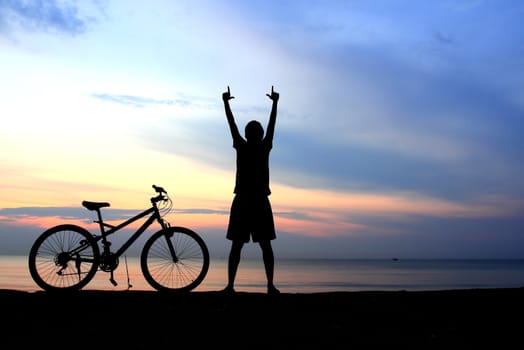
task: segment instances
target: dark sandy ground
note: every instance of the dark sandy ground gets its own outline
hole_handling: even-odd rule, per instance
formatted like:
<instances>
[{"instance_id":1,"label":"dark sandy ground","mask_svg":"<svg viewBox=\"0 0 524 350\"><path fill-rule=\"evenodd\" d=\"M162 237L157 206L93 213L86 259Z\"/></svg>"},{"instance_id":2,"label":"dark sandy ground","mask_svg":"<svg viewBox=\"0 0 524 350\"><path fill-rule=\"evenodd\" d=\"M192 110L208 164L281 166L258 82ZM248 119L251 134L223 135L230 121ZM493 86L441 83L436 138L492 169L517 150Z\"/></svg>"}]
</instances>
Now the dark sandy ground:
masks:
<instances>
[{"instance_id":1,"label":"dark sandy ground","mask_svg":"<svg viewBox=\"0 0 524 350\"><path fill-rule=\"evenodd\" d=\"M216 292L194 292L183 294L170 294L147 291L83 291L65 294L0 290L0 304L2 312L2 349L9 349L95 349L180 349L190 347L198 349L264 348L279 349L361 349L365 348L382 349L454 349L515 349L524 347L524 288L510 289L481 289L411 292L403 291L385 292L339 292L300 294L284 293L274 296L258 293L241 292L231 296Z\"/></svg>"}]
</instances>

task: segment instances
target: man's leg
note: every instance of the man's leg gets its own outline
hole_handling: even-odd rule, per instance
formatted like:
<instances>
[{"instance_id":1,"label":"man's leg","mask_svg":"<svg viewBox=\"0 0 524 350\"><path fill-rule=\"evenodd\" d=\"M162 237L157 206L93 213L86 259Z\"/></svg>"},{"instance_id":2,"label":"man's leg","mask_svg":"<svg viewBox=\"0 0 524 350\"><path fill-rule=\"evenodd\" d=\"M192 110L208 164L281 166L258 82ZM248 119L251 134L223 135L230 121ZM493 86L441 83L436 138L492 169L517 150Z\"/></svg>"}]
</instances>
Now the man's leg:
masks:
<instances>
[{"instance_id":1,"label":"man's leg","mask_svg":"<svg viewBox=\"0 0 524 350\"><path fill-rule=\"evenodd\" d=\"M260 241L259 243L262 250L264 264L267 281L268 294L276 294L280 291L275 287L273 282L274 270L274 256L270 240L265 241Z\"/></svg>"},{"instance_id":2,"label":"man's leg","mask_svg":"<svg viewBox=\"0 0 524 350\"><path fill-rule=\"evenodd\" d=\"M229 255L228 262L228 284L224 291L234 292L234 285L237 271L241 256L241 251L243 247L244 243L240 241L233 241Z\"/></svg>"}]
</instances>

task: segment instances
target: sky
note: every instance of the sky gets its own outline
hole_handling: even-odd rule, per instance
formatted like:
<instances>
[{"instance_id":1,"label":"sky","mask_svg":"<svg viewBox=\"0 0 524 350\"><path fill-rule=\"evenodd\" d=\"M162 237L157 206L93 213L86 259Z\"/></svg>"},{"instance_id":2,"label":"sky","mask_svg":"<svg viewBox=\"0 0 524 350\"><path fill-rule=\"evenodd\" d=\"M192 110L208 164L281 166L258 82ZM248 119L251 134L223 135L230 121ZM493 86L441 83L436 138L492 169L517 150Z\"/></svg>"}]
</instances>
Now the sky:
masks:
<instances>
[{"instance_id":1,"label":"sky","mask_svg":"<svg viewBox=\"0 0 524 350\"><path fill-rule=\"evenodd\" d=\"M212 257L226 257L230 243L225 237L234 184L235 156L221 98L228 85L234 98L230 104L240 129L253 118L266 125L272 103L266 96L272 86L280 95L274 143L270 158L271 197L278 239L273 242L275 258L524 258L524 59L523 1L454 0L444 1L256 1L53 1L0 1L0 149L0 254L27 254L34 239L47 228L64 222L80 224L95 232L93 213L80 206L82 200L111 202L111 207L103 209L104 218L118 222L148 207L153 184L164 186L173 200L173 210L165 217L172 225L191 227L207 241ZM260 256L257 244L247 244L243 254Z\"/></svg>"}]
</instances>

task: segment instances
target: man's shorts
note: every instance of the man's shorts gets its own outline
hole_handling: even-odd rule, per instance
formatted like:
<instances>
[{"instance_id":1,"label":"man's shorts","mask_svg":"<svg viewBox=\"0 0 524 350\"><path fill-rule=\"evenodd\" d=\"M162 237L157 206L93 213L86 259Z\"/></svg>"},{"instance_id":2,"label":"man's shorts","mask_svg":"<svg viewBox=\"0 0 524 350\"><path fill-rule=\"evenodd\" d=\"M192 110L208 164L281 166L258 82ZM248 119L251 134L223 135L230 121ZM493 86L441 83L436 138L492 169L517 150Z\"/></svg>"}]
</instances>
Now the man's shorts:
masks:
<instances>
[{"instance_id":1,"label":"man's shorts","mask_svg":"<svg viewBox=\"0 0 524 350\"><path fill-rule=\"evenodd\" d=\"M253 242L272 240L276 238L273 216L271 205L268 197L264 195L256 196L252 196L237 194L234 198L231 207L228 229L226 238L235 241L241 241L245 243L249 242L251 237Z\"/></svg>"}]
</instances>

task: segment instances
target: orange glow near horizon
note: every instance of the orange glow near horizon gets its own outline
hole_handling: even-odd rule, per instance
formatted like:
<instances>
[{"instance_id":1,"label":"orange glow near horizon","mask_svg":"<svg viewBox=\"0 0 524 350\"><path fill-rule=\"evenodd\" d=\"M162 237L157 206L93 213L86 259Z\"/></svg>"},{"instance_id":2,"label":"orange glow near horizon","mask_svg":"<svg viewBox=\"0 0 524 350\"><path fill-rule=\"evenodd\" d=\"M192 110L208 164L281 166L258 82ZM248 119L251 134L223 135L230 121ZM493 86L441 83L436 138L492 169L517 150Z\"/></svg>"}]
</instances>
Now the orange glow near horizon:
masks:
<instances>
[{"instance_id":1,"label":"orange glow near horizon","mask_svg":"<svg viewBox=\"0 0 524 350\"><path fill-rule=\"evenodd\" d=\"M22 215L15 218L10 217L0 216L0 222L4 222L10 225L21 226L28 226L37 227L43 230L62 224L67 224L78 225L87 229L90 229L98 227L94 224L90 224L78 219L70 219L62 217L56 216L46 216L48 217L38 216Z\"/></svg>"},{"instance_id":2,"label":"orange glow near horizon","mask_svg":"<svg viewBox=\"0 0 524 350\"><path fill-rule=\"evenodd\" d=\"M491 197L475 198L468 202L458 202L425 196L416 193L406 192L377 194L371 193L358 193L338 192L322 190L309 190L286 187L279 187L275 192L276 202L281 203L282 208L293 211L300 210L317 212L316 210L337 212L342 211L348 213L386 215L400 215L404 214L421 215L440 217L485 217L510 215L523 206L524 202L500 197Z\"/></svg>"},{"instance_id":3,"label":"orange glow near horizon","mask_svg":"<svg viewBox=\"0 0 524 350\"><path fill-rule=\"evenodd\" d=\"M155 184L164 187L170 195L175 210L165 218L173 225L186 226L200 231L213 230L227 230L228 214L233 196L234 172L215 168L176 155L144 149L136 145L124 149L118 146L112 151L122 155L122 159L115 160L114 153L97 155L78 153L75 159L85 159L86 164L79 167L52 168L44 158L29 162L24 166L7 162L12 171L5 173L4 181L0 186L0 208L49 207L81 207L81 200L104 201L111 203L110 209L126 209L138 213L150 206L149 198L155 195L151 185ZM453 201L409 192L377 193L351 192L339 192L331 190L297 188L273 182L271 199L277 230L303 236L327 237L349 235L362 231L379 233L372 227L364 226L349 218L363 215L379 217L401 217L422 215L436 217L485 217L511 215L518 209L524 207L523 203L515 200L494 197L474 198L466 202ZM60 217L60 213L49 217L35 217L28 214L0 219L9 224L36 226L42 228L64 223L79 223L97 231L97 226L91 223L95 214L85 210L85 218L67 219ZM66 158L59 158L58 163L68 164ZM136 229L140 225L140 221L129 226ZM124 222L125 218L115 223Z\"/></svg>"},{"instance_id":4,"label":"orange glow near horizon","mask_svg":"<svg viewBox=\"0 0 524 350\"><path fill-rule=\"evenodd\" d=\"M361 229L365 226L341 221L334 215L324 215L321 217L318 216L309 220L301 220L275 215L275 225L278 231L284 231L288 233L305 236L314 237L322 237L343 236L352 234L352 232L358 229Z\"/></svg>"},{"instance_id":5,"label":"orange glow near horizon","mask_svg":"<svg viewBox=\"0 0 524 350\"><path fill-rule=\"evenodd\" d=\"M426 197L412 193L382 194L350 193L340 193L322 190L305 190L276 184L273 188L272 202L277 230L298 235L320 237L346 236L362 231L379 233L372 228L352 222L348 217L363 215L373 216L404 217L411 215L421 215L437 217L485 217L508 214L517 208L522 207L522 203L502 198L480 198L470 203L461 203ZM189 194L191 188L185 188L180 196L174 197L174 208L180 210L167 214L166 219L174 226L185 226L198 231L221 230L225 232L227 228L229 208L233 195L229 190L221 189L208 199L202 195L193 198ZM121 190L103 186L89 186L75 192L84 195L91 193L88 198L97 198L96 192L121 198L111 203L111 209L122 209L120 205L129 207L134 203L137 208L141 205L143 209L130 209L130 217L146 208L144 204L149 204L150 193L133 189L126 193ZM56 216L42 217L31 216L27 214L13 217L0 217L0 220L9 224L35 226L43 229L63 223L78 224L92 230L98 231L98 226L92 222L94 214L85 210L85 219L62 218L58 212ZM70 189L69 195L75 191L74 186L66 184L60 188ZM143 222L140 220L127 228L135 229ZM126 218L106 222L113 224L122 223ZM27 208L35 205L24 203ZM195 210L194 214L183 210ZM73 207L81 207L80 202ZM209 213L201 212L208 209ZM206 192L200 188L200 193Z\"/></svg>"}]
</instances>

